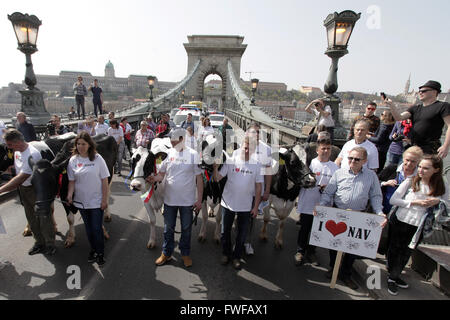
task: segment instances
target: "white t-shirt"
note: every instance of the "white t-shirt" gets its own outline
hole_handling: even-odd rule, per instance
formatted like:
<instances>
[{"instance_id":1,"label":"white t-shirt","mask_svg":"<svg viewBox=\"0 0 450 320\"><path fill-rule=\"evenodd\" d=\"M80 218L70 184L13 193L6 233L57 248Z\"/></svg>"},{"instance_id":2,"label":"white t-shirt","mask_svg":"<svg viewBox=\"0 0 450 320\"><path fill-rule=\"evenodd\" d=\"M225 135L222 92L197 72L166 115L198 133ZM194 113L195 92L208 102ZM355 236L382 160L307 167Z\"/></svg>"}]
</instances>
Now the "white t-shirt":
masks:
<instances>
[{"instance_id":1,"label":"white t-shirt","mask_svg":"<svg viewBox=\"0 0 450 320\"><path fill-rule=\"evenodd\" d=\"M233 154L232 158L223 165L219 172L222 177L228 176L222 196L221 205L230 210L236 212L250 212L252 208L252 204L255 191L255 184L258 183L264 184L264 179L261 173L261 163L256 163L246 162L240 158L240 154L241 150L236 150Z\"/></svg>"},{"instance_id":2,"label":"white t-shirt","mask_svg":"<svg viewBox=\"0 0 450 320\"><path fill-rule=\"evenodd\" d=\"M251 155L250 160L251 158L251 163L254 161L258 162L261 166L261 169L260 174L264 176L265 175L272 175L272 150L270 146L260 140L256 148L255 152ZM264 193L265 189L265 185L263 182L262 189L262 196Z\"/></svg>"},{"instance_id":3,"label":"white t-shirt","mask_svg":"<svg viewBox=\"0 0 450 320\"><path fill-rule=\"evenodd\" d=\"M29 174L30 175L22 184L22 186L31 186L31 181L32 169L29 165L28 160L31 156L34 162L42 159L40 152L34 147L30 144L28 144L28 148L22 152L16 151L14 154L14 162L15 168L17 175L21 173Z\"/></svg>"},{"instance_id":4,"label":"white t-shirt","mask_svg":"<svg viewBox=\"0 0 450 320\"><path fill-rule=\"evenodd\" d=\"M197 166L200 162L198 153L194 150L185 146L182 152L178 152L175 148L170 149L166 158L161 165L160 172L165 172L165 176L166 182L164 196L164 203L170 206L192 206L196 201L196 176L202 174L202 170Z\"/></svg>"},{"instance_id":5,"label":"white t-shirt","mask_svg":"<svg viewBox=\"0 0 450 320\"><path fill-rule=\"evenodd\" d=\"M208 127L203 127L202 132L201 130L200 140L204 140L207 138L205 137L211 134L214 134L214 129L210 126L206 126Z\"/></svg>"},{"instance_id":6,"label":"white t-shirt","mask_svg":"<svg viewBox=\"0 0 450 320\"><path fill-rule=\"evenodd\" d=\"M0 144L4 144L5 143L5 139L4 141L3 136L6 130L6 127L3 121L0 121Z\"/></svg>"},{"instance_id":7,"label":"white t-shirt","mask_svg":"<svg viewBox=\"0 0 450 320\"><path fill-rule=\"evenodd\" d=\"M102 195L102 185L101 180L110 176L107 166L101 155L96 154L94 161L90 161L88 157L84 158L79 155L75 155L70 158L67 168L67 172L69 181L75 181L74 198L73 197L75 207L83 209L93 209L101 207ZM76 203L80 201L83 205Z\"/></svg>"},{"instance_id":8,"label":"white t-shirt","mask_svg":"<svg viewBox=\"0 0 450 320\"><path fill-rule=\"evenodd\" d=\"M338 157L342 157L341 168L349 168L348 157L349 152L355 147L361 147L365 148L368 154L368 160L364 166L365 167L371 169L377 169L379 166L378 151L375 145L371 142L367 140L360 144L356 144L355 139L353 139L345 143Z\"/></svg>"},{"instance_id":9,"label":"white t-shirt","mask_svg":"<svg viewBox=\"0 0 450 320\"><path fill-rule=\"evenodd\" d=\"M326 105L324 109L325 112L329 112L330 114L326 117L325 118L322 114L320 117L320 121L319 119L318 125L323 125L327 127L334 127L335 125L334 121L332 117L332 111L330 106L328 105ZM313 109L314 112L316 116L319 116L320 112L316 109Z\"/></svg>"},{"instance_id":10,"label":"white t-shirt","mask_svg":"<svg viewBox=\"0 0 450 320\"><path fill-rule=\"evenodd\" d=\"M98 123L97 124L95 127L95 129L96 135L103 134L108 134L108 132L109 126L105 123L102 124Z\"/></svg>"},{"instance_id":11,"label":"white t-shirt","mask_svg":"<svg viewBox=\"0 0 450 320\"><path fill-rule=\"evenodd\" d=\"M313 210L318 203L319 205L321 194L319 190L319 186L327 185L335 171L340 168L332 161L324 162L320 162L318 158L314 158L311 162L310 167L311 171L315 174L316 180L316 187L312 188L302 188L300 191L298 201L297 213L313 214Z\"/></svg>"},{"instance_id":12,"label":"white t-shirt","mask_svg":"<svg viewBox=\"0 0 450 320\"><path fill-rule=\"evenodd\" d=\"M124 141L123 139L124 135L123 130L119 125L118 129L115 129L111 127L108 128L108 136L113 136L116 141L117 143L119 139L121 136L122 138L122 142Z\"/></svg>"}]
</instances>

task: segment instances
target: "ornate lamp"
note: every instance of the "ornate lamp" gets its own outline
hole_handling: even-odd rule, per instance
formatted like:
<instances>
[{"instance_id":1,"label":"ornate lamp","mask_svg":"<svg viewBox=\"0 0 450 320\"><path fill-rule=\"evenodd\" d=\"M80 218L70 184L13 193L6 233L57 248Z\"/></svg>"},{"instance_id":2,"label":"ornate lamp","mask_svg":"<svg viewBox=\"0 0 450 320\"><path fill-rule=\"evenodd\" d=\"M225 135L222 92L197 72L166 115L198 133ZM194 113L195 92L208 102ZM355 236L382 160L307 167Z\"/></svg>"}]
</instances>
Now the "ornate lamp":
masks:
<instances>
[{"instance_id":1,"label":"ornate lamp","mask_svg":"<svg viewBox=\"0 0 450 320\"><path fill-rule=\"evenodd\" d=\"M39 28L42 23L35 15L30 15L17 12L7 16L11 22L18 42L18 49L26 55L26 66L25 83L27 86L27 90L20 91L22 98L21 111L26 113L32 123L36 125L47 123L50 118L50 115L45 108L43 97L43 93L37 88L35 86L37 82L31 59L31 55L37 51L37 46L36 46Z\"/></svg>"},{"instance_id":2,"label":"ornate lamp","mask_svg":"<svg viewBox=\"0 0 450 320\"><path fill-rule=\"evenodd\" d=\"M257 89L259 81L259 79L253 78L255 79L251 79L252 90L251 105L254 106L255 106L255 93Z\"/></svg>"},{"instance_id":3,"label":"ornate lamp","mask_svg":"<svg viewBox=\"0 0 450 320\"><path fill-rule=\"evenodd\" d=\"M331 107L332 111L333 119L335 123L335 137L339 139L345 139L346 132L339 122L339 103L342 101L334 94L337 90L338 86L337 79L338 63L339 59L348 53L347 46L357 20L360 18L361 13L356 14L356 13L350 10L346 10L338 13L329 14L324 21L324 26L326 27L328 46L325 54L331 58L332 62L326 82L324 86L324 90L327 95L323 100Z\"/></svg>"},{"instance_id":4,"label":"ornate lamp","mask_svg":"<svg viewBox=\"0 0 450 320\"><path fill-rule=\"evenodd\" d=\"M154 87L154 83L156 79L156 77L154 76L148 76L147 78L149 87L151 92L150 99L151 102L153 102L153 96L152 91Z\"/></svg>"}]
</instances>

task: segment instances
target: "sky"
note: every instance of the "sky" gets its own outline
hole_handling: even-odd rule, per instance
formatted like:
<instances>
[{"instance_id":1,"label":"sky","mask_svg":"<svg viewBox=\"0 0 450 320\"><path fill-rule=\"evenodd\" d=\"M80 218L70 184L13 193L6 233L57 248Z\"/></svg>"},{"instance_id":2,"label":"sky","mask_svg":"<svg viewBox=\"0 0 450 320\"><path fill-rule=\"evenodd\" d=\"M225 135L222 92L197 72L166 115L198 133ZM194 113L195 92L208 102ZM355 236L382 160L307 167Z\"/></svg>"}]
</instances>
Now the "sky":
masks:
<instances>
[{"instance_id":1,"label":"sky","mask_svg":"<svg viewBox=\"0 0 450 320\"><path fill-rule=\"evenodd\" d=\"M25 74L25 57L17 48L17 40L7 15L17 11L36 15L42 22L37 40L38 51L32 57L35 74L58 75L61 70L90 72L95 76L104 76L104 67L109 60L114 64L116 77L127 77L131 74L157 76L160 81L180 81L187 75L187 55L183 46L189 35L242 35L247 46L241 62L241 78L249 80L249 72L261 81L284 82L291 89L298 90L301 85L318 87L322 89L327 77L331 61L325 54L327 39L323 22L329 13L351 10L361 14L349 42L348 54L339 60L338 91L356 91L370 93L383 91L392 96L403 92L406 81L411 72L411 88L416 89L428 80L439 80L445 92L450 89L450 18L450 0L409 1L359 0L318 0L314 1L294 0L190 0L155 1L151 0L88 0L67 1L35 0L2 0L0 10L0 38L3 42L0 63L0 87L22 82Z\"/></svg>"}]
</instances>

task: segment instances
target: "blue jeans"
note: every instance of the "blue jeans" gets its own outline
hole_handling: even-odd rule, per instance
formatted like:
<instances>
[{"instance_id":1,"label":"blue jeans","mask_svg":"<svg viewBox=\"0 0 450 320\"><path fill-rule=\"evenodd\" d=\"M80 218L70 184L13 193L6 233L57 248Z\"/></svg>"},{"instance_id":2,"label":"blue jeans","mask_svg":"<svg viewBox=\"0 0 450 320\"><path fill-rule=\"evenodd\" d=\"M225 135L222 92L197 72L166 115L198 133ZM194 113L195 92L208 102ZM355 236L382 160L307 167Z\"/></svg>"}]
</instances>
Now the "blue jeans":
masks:
<instances>
[{"instance_id":1,"label":"blue jeans","mask_svg":"<svg viewBox=\"0 0 450 320\"><path fill-rule=\"evenodd\" d=\"M387 155L386 163L384 167L386 167L390 164L397 164L397 165L401 162L402 158L402 155L394 154L390 152L388 152ZM382 167L381 169L383 169Z\"/></svg>"},{"instance_id":2,"label":"blue jeans","mask_svg":"<svg viewBox=\"0 0 450 320\"><path fill-rule=\"evenodd\" d=\"M249 226L251 218L250 212L235 212L225 208L221 207L222 213L222 219L221 240L223 249L222 251L224 256L232 257L232 259L240 259L244 248L244 244L246 236ZM234 251L232 253L231 236L231 231L235 216L237 214L237 232Z\"/></svg>"},{"instance_id":3,"label":"blue jeans","mask_svg":"<svg viewBox=\"0 0 450 320\"><path fill-rule=\"evenodd\" d=\"M174 250L174 234L176 223L176 219L178 211L180 211L181 229L181 237L179 243L179 247L182 256L189 256L190 254L191 233L193 217L193 211L192 206L170 206L164 203L164 236L163 251L164 255L171 256Z\"/></svg>"},{"instance_id":4,"label":"blue jeans","mask_svg":"<svg viewBox=\"0 0 450 320\"><path fill-rule=\"evenodd\" d=\"M99 208L94 209L79 209L81 215L84 222L88 239L92 250L99 254L104 254L104 239L102 226L103 224L103 217L104 211Z\"/></svg>"}]
</instances>

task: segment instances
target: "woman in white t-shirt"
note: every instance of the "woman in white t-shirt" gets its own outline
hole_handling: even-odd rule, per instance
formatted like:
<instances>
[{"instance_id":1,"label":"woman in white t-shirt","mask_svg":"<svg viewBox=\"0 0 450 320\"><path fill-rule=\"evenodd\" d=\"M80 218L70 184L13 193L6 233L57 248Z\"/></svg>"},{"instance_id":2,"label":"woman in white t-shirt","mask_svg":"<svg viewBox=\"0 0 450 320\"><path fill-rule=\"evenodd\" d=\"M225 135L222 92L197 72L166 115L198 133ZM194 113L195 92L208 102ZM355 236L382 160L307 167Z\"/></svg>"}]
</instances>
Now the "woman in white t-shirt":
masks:
<instances>
[{"instance_id":1,"label":"woman in white t-shirt","mask_svg":"<svg viewBox=\"0 0 450 320\"><path fill-rule=\"evenodd\" d=\"M210 119L206 117L207 118L204 118L202 125L202 130L199 136L199 139L200 143L204 140L207 138L205 137L211 134L214 134L214 129L211 125Z\"/></svg>"},{"instance_id":2,"label":"woman in white t-shirt","mask_svg":"<svg viewBox=\"0 0 450 320\"><path fill-rule=\"evenodd\" d=\"M222 247L222 258L221 263L225 265L232 259L233 266L236 270L241 268L240 260L244 249L244 244L250 223L251 217L255 218L258 213L258 208L261 198L262 183L264 183L264 178L261 174L261 165L259 162L249 161L250 157L254 150L250 150L249 136L245 136L242 147L234 152L230 161L223 165L219 172L218 165L214 164L214 180L219 181L226 175L227 179L222 196L221 204L222 210L222 233L221 237ZM232 253L231 235L231 231L235 216L237 217L237 232L234 250ZM253 204L253 197L256 198Z\"/></svg>"},{"instance_id":3,"label":"woman in white t-shirt","mask_svg":"<svg viewBox=\"0 0 450 320\"><path fill-rule=\"evenodd\" d=\"M109 125L110 123L110 128L108 128L108 136L113 136L116 141L118 145L118 149L117 160L114 170L118 175L119 176L121 176L122 166L122 160L125 150L126 146L124 140L124 134L123 130L119 125L116 119L111 119Z\"/></svg>"},{"instance_id":4,"label":"woman in white t-shirt","mask_svg":"<svg viewBox=\"0 0 450 320\"><path fill-rule=\"evenodd\" d=\"M97 262L99 266L105 264L104 255L104 239L102 226L103 218L103 214L108 205L108 178L110 175L106 164L103 158L96 151L95 144L89 134L83 131L75 138L73 154L69 161L67 168L69 183L67 201L79 209L85 225L87 235L91 248L88 258L89 262Z\"/></svg>"}]
</instances>

